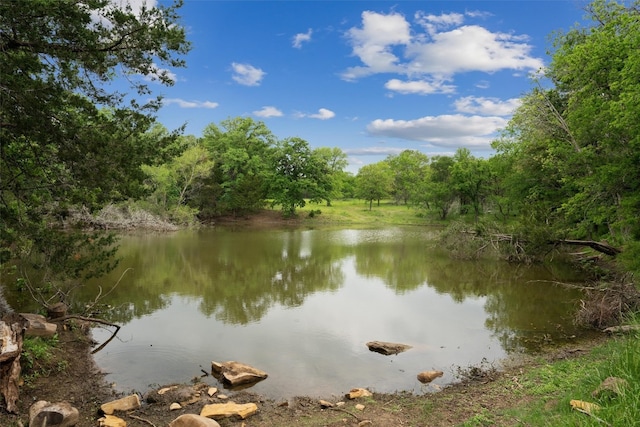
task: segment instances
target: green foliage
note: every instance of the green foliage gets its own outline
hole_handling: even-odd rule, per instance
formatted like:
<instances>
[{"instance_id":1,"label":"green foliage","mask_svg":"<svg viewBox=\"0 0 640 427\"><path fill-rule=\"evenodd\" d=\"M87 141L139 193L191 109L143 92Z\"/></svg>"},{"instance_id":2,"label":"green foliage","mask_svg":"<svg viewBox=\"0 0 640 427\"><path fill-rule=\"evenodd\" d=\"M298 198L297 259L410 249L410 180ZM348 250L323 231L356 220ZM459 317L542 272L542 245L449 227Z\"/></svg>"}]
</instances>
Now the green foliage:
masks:
<instances>
[{"instance_id":1,"label":"green foliage","mask_svg":"<svg viewBox=\"0 0 640 427\"><path fill-rule=\"evenodd\" d=\"M305 198L309 198L313 203L322 200L329 200L328 195L331 185L327 168L327 164L323 158L314 154L305 140L298 138L288 138L278 142L272 156L274 174L270 181L270 194L273 201L271 205L280 205L285 216L294 216L297 207L303 207L307 204Z\"/></svg>"},{"instance_id":2,"label":"green foliage","mask_svg":"<svg viewBox=\"0 0 640 427\"><path fill-rule=\"evenodd\" d=\"M53 353L55 349L59 344L58 335L49 338L35 337L26 337L23 341L23 345L20 362L21 361L22 375L27 384L39 376L47 376L54 370L60 372L64 371L67 367L67 361L55 362Z\"/></svg>"},{"instance_id":3,"label":"green foliage","mask_svg":"<svg viewBox=\"0 0 640 427\"><path fill-rule=\"evenodd\" d=\"M369 202L369 210L371 210L373 200L377 200L379 205L380 200L390 195L393 182L393 177L391 168L387 162L380 162L374 164L366 165L360 168L356 177L356 196L361 199L365 200Z\"/></svg>"},{"instance_id":4,"label":"green foliage","mask_svg":"<svg viewBox=\"0 0 640 427\"><path fill-rule=\"evenodd\" d=\"M106 90L106 84L121 72L129 76L153 77L166 84L172 84L167 73L157 73L158 65L184 66L179 56L189 51L184 29L177 25L179 2L174 5L145 8L135 12L130 6L121 9L105 1L84 3L52 0L30 1L0 2L0 73L2 77L0 88L0 194L0 241L3 248L2 262L27 256L52 272L44 275L52 280L65 271L73 276L98 274L114 264L107 263L113 241L111 237L90 237L91 243L80 232L67 233L59 231L70 210L79 204L95 210L108 201L140 196L142 191L141 164L155 164L171 153L174 135L155 131L153 113L160 104L157 99L140 106L133 96L126 104L124 94ZM131 77L130 81L135 92L146 97L149 92L144 79Z\"/></svg>"},{"instance_id":5,"label":"green foliage","mask_svg":"<svg viewBox=\"0 0 640 427\"><path fill-rule=\"evenodd\" d=\"M636 0L626 6L620 3L596 0L587 7L587 13L594 23L556 35L551 64L545 74L554 88L545 89L540 85L524 98L502 139L493 146L499 151L501 176L498 182L502 206L507 205L519 211L523 231L546 229L547 239L568 237L594 240L607 239L610 243L634 250L640 235L640 202L638 197L640 186L640 125L637 114L640 109L640 54L637 48L640 44L640 3ZM633 256L624 255L620 258L627 263L627 268L639 271Z\"/></svg>"},{"instance_id":6,"label":"green foliage","mask_svg":"<svg viewBox=\"0 0 640 427\"><path fill-rule=\"evenodd\" d=\"M193 199L195 194L203 185L204 179L209 177L214 166L214 162L210 158L209 152L201 145L196 142L189 146L178 156L166 163L156 166L142 165L142 169L148 176L148 187L152 190L151 201L164 212L168 213L171 219L178 224L192 224L198 212L197 208L187 206L189 201Z\"/></svg>"},{"instance_id":7,"label":"green foliage","mask_svg":"<svg viewBox=\"0 0 640 427\"><path fill-rule=\"evenodd\" d=\"M270 172L270 153L276 143L276 138L263 122L256 122L248 117L223 120L221 127L211 124L204 130L203 144L208 151L214 164L210 178L205 180L197 196L199 209L206 215L234 214L239 215L252 212L263 207L267 196Z\"/></svg>"},{"instance_id":8,"label":"green foliage","mask_svg":"<svg viewBox=\"0 0 640 427\"><path fill-rule=\"evenodd\" d=\"M397 203L401 202L406 204L417 199L418 193L418 185L425 180L428 172L428 164L429 160L427 156L415 150L405 150L397 156L389 156L386 160L389 164L393 177L391 193Z\"/></svg>"}]
</instances>

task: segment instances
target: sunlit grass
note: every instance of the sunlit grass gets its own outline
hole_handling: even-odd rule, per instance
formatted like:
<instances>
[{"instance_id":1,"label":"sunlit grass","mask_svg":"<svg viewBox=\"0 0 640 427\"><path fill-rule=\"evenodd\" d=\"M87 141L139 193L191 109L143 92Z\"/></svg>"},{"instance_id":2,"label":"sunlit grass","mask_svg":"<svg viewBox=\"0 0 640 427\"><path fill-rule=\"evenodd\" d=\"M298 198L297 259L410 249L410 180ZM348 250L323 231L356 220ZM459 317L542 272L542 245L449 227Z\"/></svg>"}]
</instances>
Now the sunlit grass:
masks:
<instances>
[{"instance_id":1,"label":"sunlit grass","mask_svg":"<svg viewBox=\"0 0 640 427\"><path fill-rule=\"evenodd\" d=\"M437 225L441 223L421 214L419 210L407 205L398 205L388 200L381 200L380 205L375 201L369 210L369 203L362 200L352 199L332 201L331 205L310 203L297 211L298 218L310 223L331 223L335 224L344 223L368 225ZM315 213L310 216L311 211Z\"/></svg>"},{"instance_id":2,"label":"sunlit grass","mask_svg":"<svg viewBox=\"0 0 640 427\"><path fill-rule=\"evenodd\" d=\"M524 425L541 426L629 426L636 425L640 419L640 333L637 332L628 336L615 338L582 357L553 363L528 371L520 382L522 395L535 397L532 402L524 407L508 411L509 418L514 418ZM594 396L593 391L608 377L616 377L625 380L628 385L623 394L606 393ZM601 408L590 415L574 410L570 404L570 400L579 400L596 403Z\"/></svg>"}]
</instances>

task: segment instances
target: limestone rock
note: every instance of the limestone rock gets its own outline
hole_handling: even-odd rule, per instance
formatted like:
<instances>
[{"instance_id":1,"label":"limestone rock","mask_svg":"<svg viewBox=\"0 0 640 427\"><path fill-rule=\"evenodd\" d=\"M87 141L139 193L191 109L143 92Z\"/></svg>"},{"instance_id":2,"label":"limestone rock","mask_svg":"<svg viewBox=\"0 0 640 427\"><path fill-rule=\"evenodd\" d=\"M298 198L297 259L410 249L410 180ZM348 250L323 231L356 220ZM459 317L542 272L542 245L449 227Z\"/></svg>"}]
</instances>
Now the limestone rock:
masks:
<instances>
[{"instance_id":1,"label":"limestone rock","mask_svg":"<svg viewBox=\"0 0 640 427\"><path fill-rule=\"evenodd\" d=\"M257 405L255 403L237 404L234 402L230 401L226 403L205 405L202 409L200 415L205 417L217 419L232 417L236 417L244 419L256 413L258 409Z\"/></svg>"},{"instance_id":2,"label":"limestone rock","mask_svg":"<svg viewBox=\"0 0 640 427\"><path fill-rule=\"evenodd\" d=\"M68 306L62 302L58 302L47 307L47 312L48 316L52 319L55 319L60 318L66 315L68 310Z\"/></svg>"},{"instance_id":3,"label":"limestone rock","mask_svg":"<svg viewBox=\"0 0 640 427\"><path fill-rule=\"evenodd\" d=\"M388 355L397 354L405 351L413 347L405 344L386 342L382 341L372 341L366 343L366 344L370 351L376 352L384 355Z\"/></svg>"},{"instance_id":4,"label":"limestone rock","mask_svg":"<svg viewBox=\"0 0 640 427\"><path fill-rule=\"evenodd\" d=\"M157 392L159 395L163 395L168 392L174 390L178 388L178 385L172 385L174 386L169 386L161 388L162 389L157 390Z\"/></svg>"},{"instance_id":5,"label":"limestone rock","mask_svg":"<svg viewBox=\"0 0 640 427\"><path fill-rule=\"evenodd\" d=\"M366 389L362 388L355 388L351 390L350 391L346 396L349 399L354 399L364 397L368 397L372 396L372 393Z\"/></svg>"},{"instance_id":6,"label":"limestone rock","mask_svg":"<svg viewBox=\"0 0 640 427\"><path fill-rule=\"evenodd\" d=\"M629 386L628 382L624 379L616 377L608 377L592 392L592 396L595 398L603 397L605 395L609 395L609 397L623 395Z\"/></svg>"},{"instance_id":7,"label":"limestone rock","mask_svg":"<svg viewBox=\"0 0 640 427\"><path fill-rule=\"evenodd\" d=\"M28 336L51 337L55 335L57 331L57 325L52 323L47 322L45 317L41 315L37 314L27 313L20 313L21 316L26 319L28 323L27 328L25 334Z\"/></svg>"},{"instance_id":8,"label":"limestone rock","mask_svg":"<svg viewBox=\"0 0 640 427\"><path fill-rule=\"evenodd\" d=\"M182 409L182 405L181 407L180 403L175 402L171 404L169 408L171 412L172 411Z\"/></svg>"},{"instance_id":9,"label":"limestone rock","mask_svg":"<svg viewBox=\"0 0 640 427\"><path fill-rule=\"evenodd\" d=\"M180 416L174 420L169 424L169 427L220 427L219 423L209 418L202 416L194 414L185 414Z\"/></svg>"},{"instance_id":10,"label":"limestone rock","mask_svg":"<svg viewBox=\"0 0 640 427\"><path fill-rule=\"evenodd\" d=\"M570 404L573 409L589 414L592 414L600 409L600 406L595 403L578 400L570 400Z\"/></svg>"},{"instance_id":11,"label":"limestone rock","mask_svg":"<svg viewBox=\"0 0 640 427\"><path fill-rule=\"evenodd\" d=\"M334 405L334 404L325 400L319 400L320 405L324 408L333 407Z\"/></svg>"},{"instance_id":12,"label":"limestone rock","mask_svg":"<svg viewBox=\"0 0 640 427\"><path fill-rule=\"evenodd\" d=\"M357 404L356 406L355 404L355 408L360 411L363 411L365 408L365 406L361 404Z\"/></svg>"},{"instance_id":13,"label":"limestone rock","mask_svg":"<svg viewBox=\"0 0 640 427\"><path fill-rule=\"evenodd\" d=\"M118 417L111 415L106 415L98 419L99 427L126 427L127 425L126 421Z\"/></svg>"},{"instance_id":14,"label":"limestone rock","mask_svg":"<svg viewBox=\"0 0 640 427\"><path fill-rule=\"evenodd\" d=\"M208 385L204 383L198 383L193 385L167 385L162 387L157 390L151 390L144 395L144 400L148 403L154 403L168 405L174 402L178 402L183 406L199 402L204 392L208 387Z\"/></svg>"},{"instance_id":15,"label":"limestone rock","mask_svg":"<svg viewBox=\"0 0 640 427\"><path fill-rule=\"evenodd\" d=\"M267 378L268 374L265 372L245 364L233 361L231 361L220 363L214 361L212 364L212 372L222 377L224 381L233 386L256 383Z\"/></svg>"},{"instance_id":16,"label":"limestone rock","mask_svg":"<svg viewBox=\"0 0 640 427\"><path fill-rule=\"evenodd\" d=\"M68 427L75 426L79 421L79 411L68 402L62 402L52 403L45 401L38 401L31 406L29 410L29 427L40 427L44 425L54 427Z\"/></svg>"},{"instance_id":17,"label":"limestone rock","mask_svg":"<svg viewBox=\"0 0 640 427\"><path fill-rule=\"evenodd\" d=\"M437 371L433 370L435 371L426 371L422 372L417 375L417 379L422 383L429 383L435 379L443 376L443 372L441 371Z\"/></svg>"},{"instance_id":18,"label":"limestone rock","mask_svg":"<svg viewBox=\"0 0 640 427\"><path fill-rule=\"evenodd\" d=\"M218 389L215 387L209 387L207 391L208 396L212 397L214 395L218 392Z\"/></svg>"},{"instance_id":19,"label":"limestone rock","mask_svg":"<svg viewBox=\"0 0 640 427\"><path fill-rule=\"evenodd\" d=\"M103 412L108 415L112 415L116 411L127 411L136 409L140 408L141 405L139 397L136 393L117 400L109 402L104 404L100 407Z\"/></svg>"}]
</instances>

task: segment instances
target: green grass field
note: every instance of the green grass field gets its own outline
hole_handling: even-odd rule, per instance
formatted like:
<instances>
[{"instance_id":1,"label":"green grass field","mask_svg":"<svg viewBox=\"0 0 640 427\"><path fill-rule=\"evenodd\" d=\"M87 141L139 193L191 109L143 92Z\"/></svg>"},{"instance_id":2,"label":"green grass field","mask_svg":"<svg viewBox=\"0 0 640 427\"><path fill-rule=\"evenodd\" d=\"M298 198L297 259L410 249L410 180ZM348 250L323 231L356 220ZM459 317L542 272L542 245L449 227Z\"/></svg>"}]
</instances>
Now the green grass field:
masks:
<instances>
[{"instance_id":1,"label":"green grass field","mask_svg":"<svg viewBox=\"0 0 640 427\"><path fill-rule=\"evenodd\" d=\"M331 205L310 203L297 211L298 218L307 222L339 224L343 223L369 225L443 225L447 222L437 220L435 216L429 216L412 206L398 205L388 200L381 200L380 205L374 202L370 211L368 202L356 199L333 201Z\"/></svg>"}]
</instances>

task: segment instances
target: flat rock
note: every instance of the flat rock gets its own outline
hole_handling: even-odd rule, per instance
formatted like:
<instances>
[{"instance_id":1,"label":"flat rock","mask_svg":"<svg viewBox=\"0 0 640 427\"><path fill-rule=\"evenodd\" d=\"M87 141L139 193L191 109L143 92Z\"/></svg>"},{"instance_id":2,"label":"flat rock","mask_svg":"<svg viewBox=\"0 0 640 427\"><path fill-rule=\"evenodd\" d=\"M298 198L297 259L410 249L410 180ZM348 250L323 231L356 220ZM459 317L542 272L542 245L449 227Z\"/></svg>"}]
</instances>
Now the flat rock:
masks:
<instances>
[{"instance_id":1,"label":"flat rock","mask_svg":"<svg viewBox=\"0 0 640 427\"><path fill-rule=\"evenodd\" d=\"M29 336L50 337L54 336L57 331L57 324L47 322L45 317L41 315L37 314L27 313L20 313L21 316L27 320L28 324L26 329L25 334Z\"/></svg>"},{"instance_id":2,"label":"flat rock","mask_svg":"<svg viewBox=\"0 0 640 427\"><path fill-rule=\"evenodd\" d=\"M437 371L433 370L435 371L424 371L420 373L417 375L417 379L422 383L429 383L435 379L443 376L443 372L441 371Z\"/></svg>"},{"instance_id":3,"label":"flat rock","mask_svg":"<svg viewBox=\"0 0 640 427\"><path fill-rule=\"evenodd\" d=\"M239 362L231 361L219 363L214 361L212 364L212 372L222 377L224 381L233 386L256 383L267 378L268 374L265 372L251 366Z\"/></svg>"},{"instance_id":4,"label":"flat rock","mask_svg":"<svg viewBox=\"0 0 640 427\"><path fill-rule=\"evenodd\" d=\"M169 423L169 427L220 427L220 424L213 420L209 418L200 415L192 414L184 414Z\"/></svg>"},{"instance_id":5,"label":"flat rock","mask_svg":"<svg viewBox=\"0 0 640 427\"><path fill-rule=\"evenodd\" d=\"M384 355L388 355L397 354L405 351L413 347L405 344L398 343L394 343L381 341L372 341L366 343L366 344L370 351L376 352Z\"/></svg>"},{"instance_id":6,"label":"flat rock","mask_svg":"<svg viewBox=\"0 0 640 427\"><path fill-rule=\"evenodd\" d=\"M136 409L140 408L141 404L138 394L133 394L104 404L100 407L103 412L108 415L112 415L116 411L127 411Z\"/></svg>"},{"instance_id":7,"label":"flat rock","mask_svg":"<svg viewBox=\"0 0 640 427\"><path fill-rule=\"evenodd\" d=\"M75 426L79 420L79 411L68 402L62 402L52 403L45 401L38 401L31 406L29 410L29 427L39 427L43 426L60 427L68 427Z\"/></svg>"},{"instance_id":8,"label":"flat rock","mask_svg":"<svg viewBox=\"0 0 640 427\"><path fill-rule=\"evenodd\" d=\"M126 427L127 425L126 421L118 417L111 415L106 415L98 419L98 423L99 427Z\"/></svg>"},{"instance_id":9,"label":"flat rock","mask_svg":"<svg viewBox=\"0 0 640 427\"><path fill-rule=\"evenodd\" d=\"M349 399L354 399L364 397L368 397L372 396L372 393L366 389L362 388L355 388L350 390L350 392L345 396Z\"/></svg>"},{"instance_id":10,"label":"flat rock","mask_svg":"<svg viewBox=\"0 0 640 427\"><path fill-rule=\"evenodd\" d=\"M219 419L233 417L244 419L256 413L258 409L257 405L255 403L237 404L231 401L226 403L205 405L202 409L200 415L204 417Z\"/></svg>"}]
</instances>

